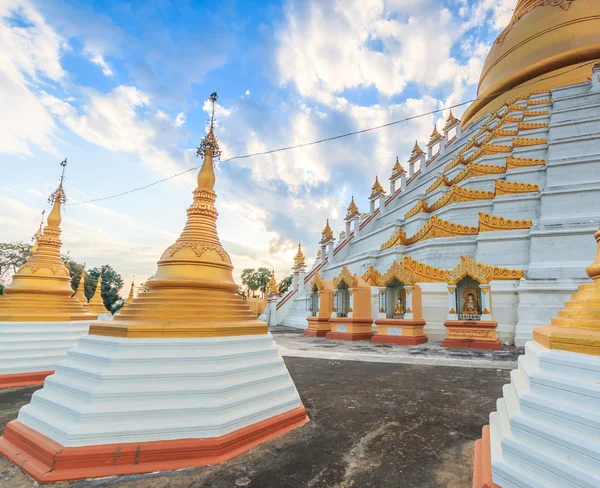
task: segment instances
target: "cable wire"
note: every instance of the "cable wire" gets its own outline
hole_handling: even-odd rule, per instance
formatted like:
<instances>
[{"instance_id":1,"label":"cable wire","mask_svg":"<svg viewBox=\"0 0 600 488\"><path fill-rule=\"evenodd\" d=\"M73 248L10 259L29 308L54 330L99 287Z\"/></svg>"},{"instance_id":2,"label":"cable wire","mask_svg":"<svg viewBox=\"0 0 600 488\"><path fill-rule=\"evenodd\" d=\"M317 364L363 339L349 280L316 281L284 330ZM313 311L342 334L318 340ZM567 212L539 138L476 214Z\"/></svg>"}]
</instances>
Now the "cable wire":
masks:
<instances>
[{"instance_id":1,"label":"cable wire","mask_svg":"<svg viewBox=\"0 0 600 488\"><path fill-rule=\"evenodd\" d=\"M235 160L244 159L271 154L324 143L385 128L405 122L459 107L480 100L484 100L490 98L495 98L502 94L514 89L514 87L483 97L479 97L450 106L415 115L398 120L389 122L381 125L341 134L334 136L295 145L281 147L265 151L236 156L221 160L220 163L225 163ZM70 206L81 205L115 198L139 191L140 191L199 169L202 165L198 165L168 177L153 182L149 184L131 189L120 193L79 202L67 203ZM595 63L597 61L589 61L566 71L535 80L518 86L522 88L534 83L545 81Z\"/></svg>"}]
</instances>

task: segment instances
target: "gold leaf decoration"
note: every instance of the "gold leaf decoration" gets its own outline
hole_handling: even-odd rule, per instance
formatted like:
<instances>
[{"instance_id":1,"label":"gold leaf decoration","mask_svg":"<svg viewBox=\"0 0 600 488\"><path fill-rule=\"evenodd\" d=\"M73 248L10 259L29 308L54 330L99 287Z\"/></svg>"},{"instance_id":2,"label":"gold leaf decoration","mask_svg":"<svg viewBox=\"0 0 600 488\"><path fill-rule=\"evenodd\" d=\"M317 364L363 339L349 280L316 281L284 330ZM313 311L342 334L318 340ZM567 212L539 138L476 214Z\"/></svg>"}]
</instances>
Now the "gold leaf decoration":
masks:
<instances>
[{"instance_id":1,"label":"gold leaf decoration","mask_svg":"<svg viewBox=\"0 0 600 488\"><path fill-rule=\"evenodd\" d=\"M479 219L479 231L481 232L528 229L532 226L532 220L516 220L508 219L498 216L492 216L492 215L480 212L478 215Z\"/></svg>"},{"instance_id":2,"label":"gold leaf decoration","mask_svg":"<svg viewBox=\"0 0 600 488\"><path fill-rule=\"evenodd\" d=\"M401 282L406 286L414 286L417 281L414 272L410 269L403 266L404 261L401 263L397 261L394 261L386 273L381 277L382 285L379 286L387 286L394 278Z\"/></svg>"},{"instance_id":3,"label":"gold leaf decoration","mask_svg":"<svg viewBox=\"0 0 600 488\"><path fill-rule=\"evenodd\" d=\"M385 243L381 245L381 250L389 249L389 248L400 245L407 245L407 238L405 233L403 229L399 227L394 233Z\"/></svg>"},{"instance_id":4,"label":"gold leaf decoration","mask_svg":"<svg viewBox=\"0 0 600 488\"><path fill-rule=\"evenodd\" d=\"M544 145L547 143L547 139L543 138L513 138L513 147L527 147L539 145Z\"/></svg>"},{"instance_id":5,"label":"gold leaf decoration","mask_svg":"<svg viewBox=\"0 0 600 488\"><path fill-rule=\"evenodd\" d=\"M510 156L506 157L506 169L516 169L526 167L536 166L541 165L545 165L546 161L541 159L521 158Z\"/></svg>"},{"instance_id":6,"label":"gold leaf decoration","mask_svg":"<svg viewBox=\"0 0 600 488\"><path fill-rule=\"evenodd\" d=\"M446 282L446 270L440 269L433 266L427 265L411 258L410 256L404 256L401 263L403 269L412 274L415 278L416 282Z\"/></svg>"},{"instance_id":7,"label":"gold leaf decoration","mask_svg":"<svg viewBox=\"0 0 600 488\"><path fill-rule=\"evenodd\" d=\"M343 282L350 288L354 288L358 283L358 277L350 272L347 266L343 266L342 270L338 276L333 279L333 288L338 289L340 284Z\"/></svg>"},{"instance_id":8,"label":"gold leaf decoration","mask_svg":"<svg viewBox=\"0 0 600 488\"><path fill-rule=\"evenodd\" d=\"M518 182L511 182L503 180L495 180L495 195L497 196L509 194L517 194L522 193L535 192L539 191L539 185L535 184L524 183Z\"/></svg>"},{"instance_id":9,"label":"gold leaf decoration","mask_svg":"<svg viewBox=\"0 0 600 488\"><path fill-rule=\"evenodd\" d=\"M384 284L382 280L382 276L380 272L375 269L373 265L370 265L366 272L363 274L362 278L365 282L371 286L383 286Z\"/></svg>"}]
</instances>

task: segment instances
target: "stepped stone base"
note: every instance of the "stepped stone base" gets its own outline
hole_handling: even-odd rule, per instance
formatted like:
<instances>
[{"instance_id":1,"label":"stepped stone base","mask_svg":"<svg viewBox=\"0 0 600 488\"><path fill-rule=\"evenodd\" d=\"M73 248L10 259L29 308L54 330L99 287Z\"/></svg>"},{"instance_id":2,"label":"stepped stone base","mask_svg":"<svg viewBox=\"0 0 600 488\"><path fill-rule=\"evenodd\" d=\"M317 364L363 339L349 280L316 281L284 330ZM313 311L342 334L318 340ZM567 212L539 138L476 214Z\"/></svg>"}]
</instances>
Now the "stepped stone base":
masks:
<instances>
[{"instance_id":1,"label":"stepped stone base","mask_svg":"<svg viewBox=\"0 0 600 488\"><path fill-rule=\"evenodd\" d=\"M375 343L406 345L417 345L427 343L428 339L424 332L425 321L421 320L405 319L376 319L375 324L378 332L370 339Z\"/></svg>"},{"instance_id":2,"label":"stepped stone base","mask_svg":"<svg viewBox=\"0 0 600 488\"><path fill-rule=\"evenodd\" d=\"M428 338L424 335L420 336L407 336L385 335L381 335L377 334L372 336L371 341L374 343L390 344L401 345L416 345L423 344L428 342Z\"/></svg>"},{"instance_id":3,"label":"stepped stone base","mask_svg":"<svg viewBox=\"0 0 600 488\"><path fill-rule=\"evenodd\" d=\"M18 419L10 424L0 442L0 453L19 465L38 481L45 482L199 466L221 462L308 421L305 410L271 335L271 334L214 338L168 338L132 339L103 336L86 335L69 351L65 360L56 365L55 374L47 377L43 388L34 393L30 403L20 410Z\"/></svg>"},{"instance_id":4,"label":"stepped stone base","mask_svg":"<svg viewBox=\"0 0 600 488\"><path fill-rule=\"evenodd\" d=\"M361 333L342 332L330 331L325 336L327 339L336 340L354 341L369 340L373 337L373 333L359 332Z\"/></svg>"},{"instance_id":5,"label":"stepped stone base","mask_svg":"<svg viewBox=\"0 0 600 488\"><path fill-rule=\"evenodd\" d=\"M575 488L600 486L600 382L600 357L584 354L547 349L535 342L527 342L525 355L519 357L519 367L511 372L511 383L503 387L503 397L497 401L497 411L490 414L489 437L489 449L486 442L487 435L484 427L484 438L477 444L475 461L474 482L490 480L486 459L488 448L491 455L491 474L493 482L503 488ZM473 488L480 488L488 485L474 483Z\"/></svg>"},{"instance_id":6,"label":"stepped stone base","mask_svg":"<svg viewBox=\"0 0 600 488\"><path fill-rule=\"evenodd\" d=\"M494 321L473 321L447 320L444 324L448 331L448 336L442 342L442 347L457 348L463 348L493 350L498 350L502 348L502 343L496 336L497 323Z\"/></svg>"},{"instance_id":7,"label":"stepped stone base","mask_svg":"<svg viewBox=\"0 0 600 488\"><path fill-rule=\"evenodd\" d=\"M317 337L324 337L331 331L326 330L306 329L304 331L304 335L308 336Z\"/></svg>"},{"instance_id":8,"label":"stepped stone base","mask_svg":"<svg viewBox=\"0 0 600 488\"><path fill-rule=\"evenodd\" d=\"M493 482L492 477L491 452L490 445L490 436L489 425L485 425L482 430L482 439L477 440L475 444L474 467L472 488L501 488Z\"/></svg>"},{"instance_id":9,"label":"stepped stone base","mask_svg":"<svg viewBox=\"0 0 600 488\"><path fill-rule=\"evenodd\" d=\"M54 371L56 363L65 359L68 350L76 345L79 338L86 334L92 321L74 321L70 322L0 322L0 388L36 385L44 384L44 379Z\"/></svg>"}]
</instances>

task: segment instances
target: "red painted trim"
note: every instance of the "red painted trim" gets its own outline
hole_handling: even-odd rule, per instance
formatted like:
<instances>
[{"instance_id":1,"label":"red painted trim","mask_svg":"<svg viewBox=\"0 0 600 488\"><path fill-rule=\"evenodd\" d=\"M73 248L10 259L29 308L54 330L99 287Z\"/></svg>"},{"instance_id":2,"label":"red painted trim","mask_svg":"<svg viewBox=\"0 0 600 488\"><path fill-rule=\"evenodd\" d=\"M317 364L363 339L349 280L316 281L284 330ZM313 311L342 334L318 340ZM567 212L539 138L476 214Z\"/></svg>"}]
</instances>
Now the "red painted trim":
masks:
<instances>
[{"instance_id":1,"label":"red painted trim","mask_svg":"<svg viewBox=\"0 0 600 488\"><path fill-rule=\"evenodd\" d=\"M44 381L47 376L52 375L55 371L42 371L40 372L32 372L12 374L4 375L0 375L0 389L18 387L39 385L43 385Z\"/></svg>"},{"instance_id":2,"label":"red painted trim","mask_svg":"<svg viewBox=\"0 0 600 488\"><path fill-rule=\"evenodd\" d=\"M492 466L490 440L490 428L488 424L482 428L482 439L477 440L475 443L474 466L473 471L473 481L472 488L500 488L500 486L494 483L492 477Z\"/></svg>"},{"instance_id":3,"label":"red painted trim","mask_svg":"<svg viewBox=\"0 0 600 488\"><path fill-rule=\"evenodd\" d=\"M308 422L305 409L303 405L295 409L219 437L98 445L75 447L65 447L19 422L15 420L8 424L0 441L0 454L19 467L38 482L44 484L52 482L169 470L211 465L221 463L236 456L257 445L281 435Z\"/></svg>"},{"instance_id":4,"label":"red painted trim","mask_svg":"<svg viewBox=\"0 0 600 488\"><path fill-rule=\"evenodd\" d=\"M298 290L294 290L283 298L276 306L276 310L279 310L283 304L287 302L297 291Z\"/></svg>"},{"instance_id":5,"label":"red painted trim","mask_svg":"<svg viewBox=\"0 0 600 488\"><path fill-rule=\"evenodd\" d=\"M398 188L394 193L395 194L390 195L386 201L385 199L385 204L386 206L401 193L402 188Z\"/></svg>"},{"instance_id":6,"label":"red painted trim","mask_svg":"<svg viewBox=\"0 0 600 488\"><path fill-rule=\"evenodd\" d=\"M430 165L430 163L431 163L440 155L440 151L438 150L432 157L429 161L426 162L426 167Z\"/></svg>"},{"instance_id":7,"label":"red painted trim","mask_svg":"<svg viewBox=\"0 0 600 488\"><path fill-rule=\"evenodd\" d=\"M456 135L455 135L450 139L449 139L448 143L444 146L446 147L450 146L456 139Z\"/></svg>"},{"instance_id":8,"label":"red painted trim","mask_svg":"<svg viewBox=\"0 0 600 488\"><path fill-rule=\"evenodd\" d=\"M415 173L414 173L412 178L410 178L407 182L407 186L421 173L421 169L420 169Z\"/></svg>"},{"instance_id":9,"label":"red painted trim","mask_svg":"<svg viewBox=\"0 0 600 488\"><path fill-rule=\"evenodd\" d=\"M319 264L314 268L313 268L305 278L303 282L308 283L310 280L316 273L318 271L325 265L323 264ZM327 258L326 256L325 263L327 263Z\"/></svg>"},{"instance_id":10,"label":"red painted trim","mask_svg":"<svg viewBox=\"0 0 600 488\"><path fill-rule=\"evenodd\" d=\"M334 250L334 255L336 255L351 239L354 235L354 233L351 233L350 237L346 239L335 249Z\"/></svg>"},{"instance_id":11,"label":"red painted trim","mask_svg":"<svg viewBox=\"0 0 600 488\"><path fill-rule=\"evenodd\" d=\"M380 209L378 208L374 213L361 224L359 226L359 230L361 230L374 218L380 213Z\"/></svg>"}]
</instances>

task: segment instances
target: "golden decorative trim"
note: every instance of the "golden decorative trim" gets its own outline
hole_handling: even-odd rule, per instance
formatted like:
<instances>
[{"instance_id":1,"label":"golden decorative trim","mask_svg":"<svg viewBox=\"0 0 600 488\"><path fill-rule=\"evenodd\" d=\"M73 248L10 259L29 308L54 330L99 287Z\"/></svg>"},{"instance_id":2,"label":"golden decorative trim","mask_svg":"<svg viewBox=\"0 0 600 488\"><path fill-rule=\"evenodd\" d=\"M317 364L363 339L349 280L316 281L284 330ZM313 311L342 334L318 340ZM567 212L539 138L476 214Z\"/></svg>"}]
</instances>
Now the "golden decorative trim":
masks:
<instances>
[{"instance_id":1,"label":"golden decorative trim","mask_svg":"<svg viewBox=\"0 0 600 488\"><path fill-rule=\"evenodd\" d=\"M512 117L508 116L503 118L503 122L507 124L512 123L517 123L521 122L523 117Z\"/></svg>"},{"instance_id":2,"label":"golden decorative trim","mask_svg":"<svg viewBox=\"0 0 600 488\"><path fill-rule=\"evenodd\" d=\"M380 272L375 269L373 265L370 265L366 272L363 274L362 278L365 282L371 286L383 286L384 284L382 280L382 276Z\"/></svg>"},{"instance_id":3,"label":"golden decorative trim","mask_svg":"<svg viewBox=\"0 0 600 488\"><path fill-rule=\"evenodd\" d=\"M539 185L535 184L524 183L516 182L511 182L503 180L495 180L495 195L497 196L509 194L517 194L522 193L535 192L539 191Z\"/></svg>"},{"instance_id":4,"label":"golden decorative trim","mask_svg":"<svg viewBox=\"0 0 600 488\"><path fill-rule=\"evenodd\" d=\"M529 229L532 224L532 220L513 220L480 212L478 215L479 223L479 231L482 232L512 230Z\"/></svg>"},{"instance_id":5,"label":"golden decorative trim","mask_svg":"<svg viewBox=\"0 0 600 488\"><path fill-rule=\"evenodd\" d=\"M478 232L478 228L463 225L450 222L439 218L432 214L429 219L421 229L417 233L407 240L407 244L414 244L431 238L452 237L459 236L476 235Z\"/></svg>"},{"instance_id":6,"label":"golden decorative trim","mask_svg":"<svg viewBox=\"0 0 600 488\"><path fill-rule=\"evenodd\" d=\"M546 110L541 110L543 111L526 111L523 113L523 117L532 117L548 115L550 111Z\"/></svg>"},{"instance_id":7,"label":"golden decorative trim","mask_svg":"<svg viewBox=\"0 0 600 488\"><path fill-rule=\"evenodd\" d=\"M456 314L456 312L454 308L452 308L449 310L449 314Z\"/></svg>"},{"instance_id":8,"label":"golden decorative trim","mask_svg":"<svg viewBox=\"0 0 600 488\"><path fill-rule=\"evenodd\" d=\"M491 314L490 313L487 308L485 308L482 313L482 314L487 315Z\"/></svg>"},{"instance_id":9,"label":"golden decorative trim","mask_svg":"<svg viewBox=\"0 0 600 488\"><path fill-rule=\"evenodd\" d=\"M446 280L447 271L433 266L427 265L411 258L411 257L407 255L403 257L401 264L403 268L414 275L417 283L426 282L445 282Z\"/></svg>"},{"instance_id":10,"label":"golden decorative trim","mask_svg":"<svg viewBox=\"0 0 600 488\"><path fill-rule=\"evenodd\" d=\"M493 280L515 280L520 279L525 277L525 269L513 269L502 267L496 266L492 266Z\"/></svg>"},{"instance_id":11,"label":"golden decorative trim","mask_svg":"<svg viewBox=\"0 0 600 488\"><path fill-rule=\"evenodd\" d=\"M455 158L455 159L443 168L443 172L445 172L449 171L460 164L464 164L462 165L468 164L467 160L463 159L461 153Z\"/></svg>"},{"instance_id":12,"label":"golden decorative trim","mask_svg":"<svg viewBox=\"0 0 600 488\"><path fill-rule=\"evenodd\" d=\"M318 291L319 291L323 290L324 286L324 281L319 272L317 271L311 283L310 290L312 291L316 287Z\"/></svg>"},{"instance_id":13,"label":"golden decorative trim","mask_svg":"<svg viewBox=\"0 0 600 488\"><path fill-rule=\"evenodd\" d=\"M403 264L397 261L394 261L386 273L382 277L382 282L383 286L387 286L394 278L401 282L406 286L414 286L417 282L416 277L414 273L411 269L403 267Z\"/></svg>"},{"instance_id":14,"label":"golden decorative trim","mask_svg":"<svg viewBox=\"0 0 600 488\"><path fill-rule=\"evenodd\" d=\"M483 144L482 147L484 154L494 154L512 152L512 146L506 145Z\"/></svg>"},{"instance_id":15,"label":"golden decorative trim","mask_svg":"<svg viewBox=\"0 0 600 488\"><path fill-rule=\"evenodd\" d=\"M426 202L424 199L420 199L415 206L414 206L405 214L404 218L405 220L409 218L422 212L428 212L428 207Z\"/></svg>"},{"instance_id":16,"label":"golden decorative trim","mask_svg":"<svg viewBox=\"0 0 600 488\"><path fill-rule=\"evenodd\" d=\"M520 131L538 129L547 128L549 127L549 123L536 123L520 122L518 125L519 132Z\"/></svg>"},{"instance_id":17,"label":"golden decorative trim","mask_svg":"<svg viewBox=\"0 0 600 488\"><path fill-rule=\"evenodd\" d=\"M466 179L481 176L486 176L496 174L502 174L506 172L506 167L502 166L494 165L490 165L475 163L469 163L466 168L465 168L453 178L450 184L454 185Z\"/></svg>"},{"instance_id":18,"label":"golden decorative trim","mask_svg":"<svg viewBox=\"0 0 600 488\"><path fill-rule=\"evenodd\" d=\"M547 138L513 138L513 147L526 147L539 145L543 145L547 144Z\"/></svg>"},{"instance_id":19,"label":"golden decorative trim","mask_svg":"<svg viewBox=\"0 0 600 488\"><path fill-rule=\"evenodd\" d=\"M533 106L537 105L550 104L552 103L552 99L550 98L546 98L548 99L543 99L529 100L528 102L528 106Z\"/></svg>"},{"instance_id":20,"label":"golden decorative trim","mask_svg":"<svg viewBox=\"0 0 600 488\"><path fill-rule=\"evenodd\" d=\"M408 245L408 240L404 230L402 228L398 228L394 233L386 242L381 245L380 249L385 250L395 246L402 245Z\"/></svg>"},{"instance_id":21,"label":"golden decorative trim","mask_svg":"<svg viewBox=\"0 0 600 488\"><path fill-rule=\"evenodd\" d=\"M506 170L542 165L546 165L546 161L541 159L521 158L510 156L506 157Z\"/></svg>"},{"instance_id":22,"label":"golden decorative trim","mask_svg":"<svg viewBox=\"0 0 600 488\"><path fill-rule=\"evenodd\" d=\"M495 136L498 137L512 137L517 135L518 134L518 130L512 129L499 129L495 131Z\"/></svg>"},{"instance_id":23,"label":"golden decorative trim","mask_svg":"<svg viewBox=\"0 0 600 488\"><path fill-rule=\"evenodd\" d=\"M343 282L350 288L354 288L358 284L358 280L356 275L352 275L347 266L343 266L342 270L338 276L333 279L333 288L338 289L340 284Z\"/></svg>"},{"instance_id":24,"label":"golden decorative trim","mask_svg":"<svg viewBox=\"0 0 600 488\"><path fill-rule=\"evenodd\" d=\"M453 185L448 192L431 205L427 207L425 211L432 212L451 204L455 203L489 199L494 199L494 192L479 190L472 190L461 186Z\"/></svg>"},{"instance_id":25,"label":"golden decorative trim","mask_svg":"<svg viewBox=\"0 0 600 488\"><path fill-rule=\"evenodd\" d=\"M465 255L461 255L461 262L453 269L447 271L447 283L451 285L455 285L463 278L468 275L479 282L481 284L489 284L493 277L493 272L491 266L479 263Z\"/></svg>"},{"instance_id":26,"label":"golden decorative trim","mask_svg":"<svg viewBox=\"0 0 600 488\"><path fill-rule=\"evenodd\" d=\"M451 186L451 185L447 177L443 174L438 178L435 181L425 192L427 194L433 191L442 186Z\"/></svg>"}]
</instances>

